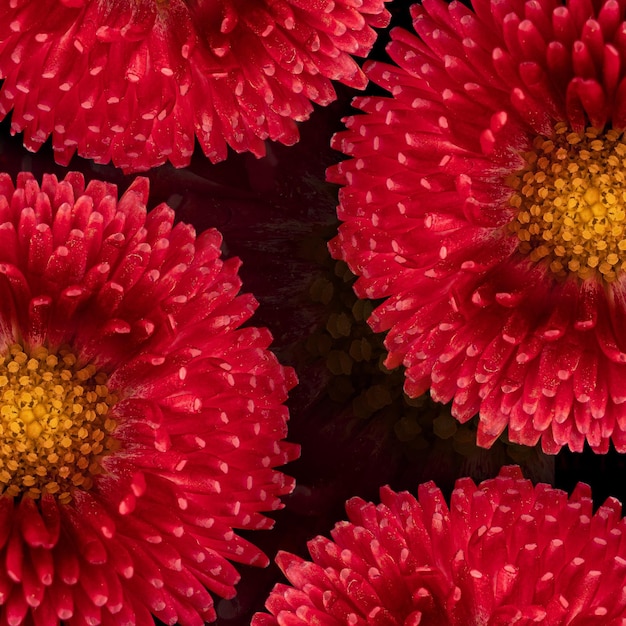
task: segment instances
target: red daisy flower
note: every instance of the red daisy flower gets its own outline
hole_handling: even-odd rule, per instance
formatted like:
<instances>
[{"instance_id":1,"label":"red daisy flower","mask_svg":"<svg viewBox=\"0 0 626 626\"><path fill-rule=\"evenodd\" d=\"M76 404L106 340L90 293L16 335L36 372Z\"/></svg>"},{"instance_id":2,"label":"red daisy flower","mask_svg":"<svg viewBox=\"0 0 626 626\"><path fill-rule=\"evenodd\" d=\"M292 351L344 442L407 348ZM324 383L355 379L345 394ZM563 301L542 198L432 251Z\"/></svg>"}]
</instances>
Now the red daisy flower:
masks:
<instances>
[{"instance_id":1,"label":"red daisy flower","mask_svg":"<svg viewBox=\"0 0 626 626\"><path fill-rule=\"evenodd\" d=\"M356 288L362 297L387 298L370 319L375 330L387 330L388 367L405 363L407 394L416 397L430 387L434 399L444 402L454 399L453 413L462 423L480 412L479 444L488 447L508 425L511 441L533 446L540 438L545 451L554 453L565 445L578 452L587 440L596 452L606 452L611 438L619 451L626 452L626 393L626 193L625 158L626 95L624 2L612 0L594 4L572 0L562 4L545 0L476 2L474 11L460 3L429 0L411 9L418 37L397 29L387 50L399 67L372 62L365 72L394 96L355 99L355 105L367 114L346 118L348 130L336 135L335 146L354 158L330 169L328 178L343 185L339 217L346 222L331 247L360 277Z\"/></svg>"},{"instance_id":2,"label":"red daisy flower","mask_svg":"<svg viewBox=\"0 0 626 626\"><path fill-rule=\"evenodd\" d=\"M285 442L287 411L282 404L295 379L292 370L283 368L267 348L271 338L267 330L239 326L250 318L257 303L249 296L238 296L238 260L220 261L221 236L212 229L196 238L193 228L180 223L173 227L174 212L164 203L147 214L148 181L138 178L118 201L116 186L94 180L85 187L81 174L70 174L62 181L47 175L39 185L30 174L22 173L15 186L8 175L0 175L0 555L0 622L10 625L154 624L152 615L169 624L197 625L215 619L211 594L232 598L238 574L229 561L263 565L268 559L232 530L269 528L273 523L260 512L280 508L279 496L290 492L294 481L273 469L297 456L297 447Z\"/></svg>"},{"instance_id":3,"label":"red daisy flower","mask_svg":"<svg viewBox=\"0 0 626 626\"><path fill-rule=\"evenodd\" d=\"M145 170L168 161L180 168L189 164L196 136L205 154L214 162L227 158L227 144L238 151L250 151L262 157L266 138L292 145L299 138L295 122L307 119L312 110L311 101L325 106L335 98L330 78L361 89L368 81L350 55L366 56L377 37L372 27L384 27L390 19L382 0L225 0L202 2L179 0L42 0L12 0L0 8L0 77L6 79L0 91L0 116L12 111L11 132L24 132L24 145L35 152L52 134L56 160L66 166L74 152L103 164L111 161L128 171Z\"/></svg>"},{"instance_id":4,"label":"red daisy flower","mask_svg":"<svg viewBox=\"0 0 626 626\"><path fill-rule=\"evenodd\" d=\"M333 540L318 536L308 544L313 563L287 553L280 553L276 560L293 587L278 583L265 604L272 615L256 614L251 626L298 626L316 624L323 626L404 626L488 624L492 626L526 625L617 626L626 620L626 595L622 592L626 579L626 549L620 539L626 527L619 502L611 497L593 514L589 486L580 483L571 497L543 483L534 487L516 467L507 467L496 477L477 486L469 479L457 480L449 509L440 490L431 482L419 486L418 499L406 492L396 493L387 487L381 490L382 505L375 505L354 497L346 504L349 522L339 522L331 533Z\"/></svg>"}]
</instances>

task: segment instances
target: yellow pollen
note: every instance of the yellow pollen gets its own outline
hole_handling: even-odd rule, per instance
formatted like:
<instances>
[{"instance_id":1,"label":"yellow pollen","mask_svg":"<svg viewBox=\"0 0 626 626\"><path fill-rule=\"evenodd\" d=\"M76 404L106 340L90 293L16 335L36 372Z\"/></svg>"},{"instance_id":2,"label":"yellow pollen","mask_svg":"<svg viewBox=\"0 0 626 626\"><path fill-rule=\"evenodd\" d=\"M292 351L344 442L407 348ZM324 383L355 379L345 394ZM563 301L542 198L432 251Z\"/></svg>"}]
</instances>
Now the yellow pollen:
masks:
<instances>
[{"instance_id":1,"label":"yellow pollen","mask_svg":"<svg viewBox=\"0 0 626 626\"><path fill-rule=\"evenodd\" d=\"M118 399L108 390L106 374L97 371L94 365L78 368L76 356L63 348L56 356L43 347L34 348L28 355L22 345L15 344L0 359L0 494L38 498L44 493L54 494L61 503L69 503L76 488L88 489L92 486L94 476L102 472L100 459L119 448L119 442L112 436L117 424L107 414Z\"/></svg>"},{"instance_id":2,"label":"yellow pollen","mask_svg":"<svg viewBox=\"0 0 626 626\"><path fill-rule=\"evenodd\" d=\"M517 216L508 226L519 240L518 250L535 262L543 262L556 276L565 277L571 273L584 280L598 274L605 282L612 282L626 266L626 162L626 139L621 132L611 129L602 132L589 127L584 133L571 132L565 123L557 123L552 138L538 136L533 143L533 150L525 154L526 167L507 178L507 183L514 191L508 204L517 210Z\"/></svg>"}]
</instances>

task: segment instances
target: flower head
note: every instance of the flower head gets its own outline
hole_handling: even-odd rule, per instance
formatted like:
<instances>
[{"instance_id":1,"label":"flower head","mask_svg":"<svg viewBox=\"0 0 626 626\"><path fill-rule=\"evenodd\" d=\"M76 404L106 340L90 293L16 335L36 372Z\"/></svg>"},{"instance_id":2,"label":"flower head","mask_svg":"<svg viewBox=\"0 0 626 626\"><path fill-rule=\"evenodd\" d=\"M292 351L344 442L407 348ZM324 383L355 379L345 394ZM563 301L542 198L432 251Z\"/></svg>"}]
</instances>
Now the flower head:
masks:
<instances>
[{"instance_id":1,"label":"flower head","mask_svg":"<svg viewBox=\"0 0 626 626\"><path fill-rule=\"evenodd\" d=\"M235 534L234 529L268 528L273 523L261 513L280 507L279 496L292 490L292 481L272 468L296 457L298 448L285 442L287 411L282 404L295 379L291 370L281 367L267 347L271 339L266 329L239 326L251 317L256 303L250 296L239 296L238 261L220 261L220 234L210 230L197 237L192 227L174 223L174 212L164 203L146 214L147 180L138 178L118 201L116 186L70 174L62 181L45 175L40 185L30 174L22 173L14 184L8 175L0 175L0 523L0 556L5 564L0 573L0 607L7 624L153 624L152 614L167 624L197 625L215 618L211 594L232 597L239 576L229 561L263 565L267 559L258 549Z\"/></svg>"},{"instance_id":2,"label":"flower head","mask_svg":"<svg viewBox=\"0 0 626 626\"><path fill-rule=\"evenodd\" d=\"M335 98L330 79L363 89L366 78L350 55L366 56L377 38L372 26L386 26L389 16L382 0L322 0L310 3L299 0L227 0L199 2L180 0L46 0L36 3L18 0L0 7L0 77L5 79L0 92L0 115L12 112L11 131L24 133L24 146L35 151L52 135L56 161L66 165L74 152L103 164L111 161L128 171L145 170L169 160L178 168L189 164L196 136L205 154L214 162L227 158L227 146L263 156L265 138L291 144L298 140L296 121L306 120L312 111L311 101L325 106Z\"/></svg>"},{"instance_id":3,"label":"flower head","mask_svg":"<svg viewBox=\"0 0 626 626\"><path fill-rule=\"evenodd\" d=\"M626 529L619 501L611 498L593 514L589 487L580 483L571 497L543 483L534 487L515 466L503 469L498 477L476 485L469 479L458 480L448 507L440 490L432 482L419 486L418 498L383 487L380 506L353 497L346 505L349 521L336 524L331 540L320 536L308 543L313 563L287 553L280 553L276 560L293 587L278 583L265 604L271 615L257 613L252 622L253 626L325 624L336 626L425 626L483 624L491 626L525 625L618 625L626 618L626 598L622 592L626 577L626 553L620 538Z\"/></svg>"},{"instance_id":4,"label":"flower head","mask_svg":"<svg viewBox=\"0 0 626 626\"><path fill-rule=\"evenodd\" d=\"M626 53L624 3L608 0L593 5L570 1L564 4L545 1L476 3L475 11L459 2L426 1L411 8L417 36L396 28L387 51L398 66L374 63L365 68L370 77L394 96L359 98L354 103L367 114L347 118L348 131L337 134L334 145L353 158L329 170L329 180L343 184L339 217L346 222L331 247L360 277L355 288L362 297L387 299L370 317L375 330L387 330L388 366L406 365L406 392L416 397L429 388L436 401L453 401L453 415L463 423L479 412L478 444L489 447L507 426L510 441L532 446L540 440L545 451L553 453L565 445L578 452L587 441L595 451L606 452L611 439L619 451L626 451L626 413L623 408L626 377L626 178L625 174L626 76L621 58Z\"/></svg>"}]
</instances>

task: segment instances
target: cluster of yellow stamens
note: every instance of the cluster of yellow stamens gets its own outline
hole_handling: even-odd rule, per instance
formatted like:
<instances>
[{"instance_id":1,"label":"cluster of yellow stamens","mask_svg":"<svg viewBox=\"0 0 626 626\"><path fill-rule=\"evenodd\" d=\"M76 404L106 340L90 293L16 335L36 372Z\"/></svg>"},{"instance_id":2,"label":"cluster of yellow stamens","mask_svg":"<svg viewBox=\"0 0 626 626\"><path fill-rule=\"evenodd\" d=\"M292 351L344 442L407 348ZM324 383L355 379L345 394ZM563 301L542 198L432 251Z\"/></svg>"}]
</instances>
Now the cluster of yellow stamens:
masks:
<instances>
[{"instance_id":1,"label":"cluster of yellow stamens","mask_svg":"<svg viewBox=\"0 0 626 626\"><path fill-rule=\"evenodd\" d=\"M93 476L101 472L100 459L118 447L118 441L110 436L117 424L106 415L116 400L107 387L107 376L92 365L79 367L75 355L65 349L53 355L44 347L35 348L28 355L21 345L12 345L0 361L0 493L12 496L27 495L37 499L44 492L57 495L58 500L65 503L71 500L75 488L89 489L93 483Z\"/></svg>"},{"instance_id":2,"label":"cluster of yellow stamens","mask_svg":"<svg viewBox=\"0 0 626 626\"><path fill-rule=\"evenodd\" d=\"M621 270L626 269L626 140L621 132L615 130L599 131L589 128L582 134L570 131L566 124L560 123L555 126L554 138L539 136L534 141L533 150L524 155L527 165L522 171L508 178L507 182L515 191L508 202L519 211L510 226L520 240L518 249L536 263L545 260L553 274L564 277L573 272L583 280L597 273L607 282L612 282Z\"/></svg>"}]
</instances>

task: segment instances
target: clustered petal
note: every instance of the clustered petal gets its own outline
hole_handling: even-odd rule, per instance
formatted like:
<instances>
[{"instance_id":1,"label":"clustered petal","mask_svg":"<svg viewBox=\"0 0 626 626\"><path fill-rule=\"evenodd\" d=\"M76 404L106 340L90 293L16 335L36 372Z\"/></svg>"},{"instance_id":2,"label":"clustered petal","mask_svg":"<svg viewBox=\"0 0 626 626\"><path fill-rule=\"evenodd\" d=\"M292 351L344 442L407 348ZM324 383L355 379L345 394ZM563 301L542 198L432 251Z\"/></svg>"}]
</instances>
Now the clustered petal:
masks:
<instances>
[{"instance_id":1,"label":"clustered petal","mask_svg":"<svg viewBox=\"0 0 626 626\"><path fill-rule=\"evenodd\" d=\"M291 491L294 481L272 468L297 457L297 447L281 441L286 434L286 394L296 381L292 370L282 367L268 348L271 338L267 330L243 325L257 306L252 296L239 295L238 260L220 260L221 235L212 229L197 236L191 226L174 222L174 212L164 203L147 213L148 180L138 178L119 199L115 185L93 180L86 187L82 175L70 173L61 181L47 174L39 184L30 174L21 173L15 182L0 173L0 354L17 344L34 355L43 345L51 355L69 348L80 366L104 372L116 400L107 414L117 425L111 434L118 445L98 460L101 468L89 489L73 488L67 504L48 492L37 498L0 496L0 611L3 624L49 626L56 624L153 625L155 616L167 624L200 625L215 618L211 593L231 598L239 576L230 561L263 566L268 561L261 551L233 530L270 528L273 522L261 513L281 507L279 497ZM6 450L0 445L0 460L6 469Z\"/></svg>"},{"instance_id":2,"label":"clustered petal","mask_svg":"<svg viewBox=\"0 0 626 626\"><path fill-rule=\"evenodd\" d=\"M387 331L388 367L406 365L406 393L417 397L429 388L436 401L453 402L453 413L462 423L480 413L479 445L490 446L506 427L511 441L531 446L541 440L544 451L555 453L564 445L579 452L587 441L596 452L607 452L611 439L619 452L626 452L626 394L626 290L622 160L626 150L619 129L626 125L625 2L612 0L597 3L569 0L562 4L543 0L475 0L473 9L455 1L427 0L411 9L417 36L401 29L393 30L388 52L396 65L374 62L365 66L369 78L392 93L392 97L359 97L353 103L366 114L345 118L347 130L336 135L333 145L352 158L328 170L328 179L341 185L339 216L344 223L330 250L360 276L355 288L361 297L386 299L369 320L376 331Z\"/></svg>"},{"instance_id":3,"label":"clustered petal","mask_svg":"<svg viewBox=\"0 0 626 626\"><path fill-rule=\"evenodd\" d=\"M461 425L450 413L450 407L433 401L427 393L413 399L403 394L404 370L400 367L390 371L383 365L386 354L383 334L373 332L366 322L375 306L371 301L360 299L353 292L355 277L342 261L334 261L327 255L327 236L311 247L323 269L315 268L318 275L311 283L308 294L312 301L323 304L323 316L317 327L306 339L305 347L314 367L323 362L330 374L321 391L331 402L333 437L340 448L354 439L358 429L360 440L367 434L380 445L389 440L392 448L381 453L387 456L386 469L390 469L394 452L400 453L411 464L407 474L426 476L436 481L445 489L459 476L468 475L477 481L491 476L506 462L519 464L532 480L552 480L554 475L553 457L544 455L539 448L512 444L503 435L488 451L476 445L477 417ZM380 463L373 463L366 453L364 462L375 474L381 471ZM316 407L313 416L329 413L328 409ZM311 378L306 370L297 368L302 380ZM321 467L328 467L327 457L319 459ZM317 245L326 249L326 255L320 255ZM367 475L360 469L360 476ZM379 478L375 483L385 482Z\"/></svg>"},{"instance_id":4,"label":"clustered petal","mask_svg":"<svg viewBox=\"0 0 626 626\"><path fill-rule=\"evenodd\" d=\"M253 619L252 626L425 626L482 624L490 626L529 625L616 626L626 620L626 598L622 592L626 578L626 552L623 539L626 526L619 502L611 497L594 514L590 488L580 483L569 499L565 492L524 479L518 467L503 468L499 476L476 485L467 477L456 482L449 508L440 490L431 482L419 486L417 499L407 492L397 493L386 487L381 490L381 504L377 505L353 497L346 505L349 521L339 522L331 533L332 540L319 536L308 543L312 562L281 552L276 559L292 586L277 584L265 604L271 615L258 613Z\"/></svg>"},{"instance_id":5,"label":"clustered petal","mask_svg":"<svg viewBox=\"0 0 626 626\"><path fill-rule=\"evenodd\" d=\"M387 25L389 17L382 0L209 0L203 3L180 0L50 0L35 3L28 0L13 0L0 7L0 77L5 79L0 92L0 116L12 111L11 131L24 133L25 147L35 152L51 135L56 161L66 165L74 153L103 164L110 161L128 171L145 170L168 161L180 168L189 164L196 136L205 154L214 162L227 158L227 146L263 156L265 138L292 145L299 138L296 122L309 118L313 102L324 106L336 98L330 79L363 89L367 80L351 55L366 56L376 39L374 28Z\"/></svg>"}]
</instances>

